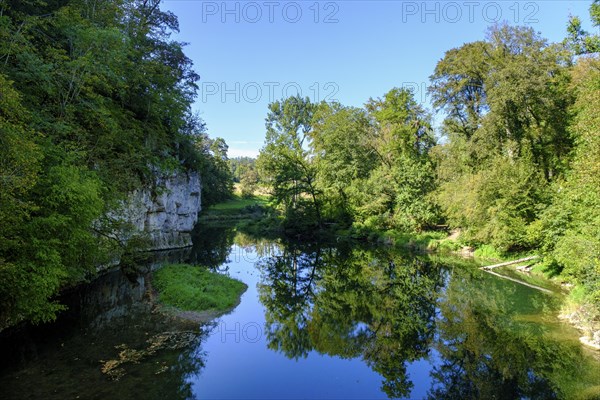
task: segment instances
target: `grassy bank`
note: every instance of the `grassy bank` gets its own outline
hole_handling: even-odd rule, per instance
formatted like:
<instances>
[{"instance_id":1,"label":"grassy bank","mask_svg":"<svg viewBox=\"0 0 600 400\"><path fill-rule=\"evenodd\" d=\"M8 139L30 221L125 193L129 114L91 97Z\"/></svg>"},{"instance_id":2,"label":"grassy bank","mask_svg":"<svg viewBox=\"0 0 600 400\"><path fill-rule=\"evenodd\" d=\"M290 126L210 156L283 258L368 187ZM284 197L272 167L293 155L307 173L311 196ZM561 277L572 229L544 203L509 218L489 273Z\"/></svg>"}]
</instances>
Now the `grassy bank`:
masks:
<instances>
[{"instance_id":1,"label":"grassy bank","mask_svg":"<svg viewBox=\"0 0 600 400\"><path fill-rule=\"evenodd\" d=\"M243 197L235 194L230 200L211 206L203 211L200 217L200 221L210 222L219 221L253 219L261 218L269 209L269 196L261 196Z\"/></svg>"},{"instance_id":2,"label":"grassy bank","mask_svg":"<svg viewBox=\"0 0 600 400\"><path fill-rule=\"evenodd\" d=\"M209 311L225 312L238 304L240 295L248 288L245 284L237 280L221 274L210 271L203 267L179 264L165 266L154 273L153 284L159 295L159 301L164 305L173 307L185 311Z\"/></svg>"}]
</instances>

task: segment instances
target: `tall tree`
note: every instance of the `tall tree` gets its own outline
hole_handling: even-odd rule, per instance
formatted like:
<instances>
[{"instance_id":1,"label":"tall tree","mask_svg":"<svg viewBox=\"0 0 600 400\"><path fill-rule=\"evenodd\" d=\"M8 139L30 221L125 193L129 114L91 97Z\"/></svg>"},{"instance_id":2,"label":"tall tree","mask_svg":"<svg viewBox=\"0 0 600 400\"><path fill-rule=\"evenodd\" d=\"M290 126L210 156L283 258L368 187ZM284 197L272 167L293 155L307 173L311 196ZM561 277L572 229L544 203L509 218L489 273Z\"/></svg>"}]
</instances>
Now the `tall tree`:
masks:
<instances>
[{"instance_id":1,"label":"tall tree","mask_svg":"<svg viewBox=\"0 0 600 400\"><path fill-rule=\"evenodd\" d=\"M315 106L309 99L296 96L269 104L269 111L266 121L266 135L265 144L257 160L257 164L266 182L272 189L275 203L283 207L286 218L289 227L322 226L321 203L321 193L316 184L316 176L317 170L309 149Z\"/></svg>"},{"instance_id":2,"label":"tall tree","mask_svg":"<svg viewBox=\"0 0 600 400\"><path fill-rule=\"evenodd\" d=\"M197 76L183 50L183 44L171 39L170 34L178 29L177 20L172 13L161 10L159 0L117 0L17 1L1 0L0 5L0 316L0 329L23 320L45 321L53 318L61 306L52 300L60 288L78 281L93 273L98 265L108 261L108 252L121 252L104 239L115 228L101 223L100 216L110 210L134 188L154 182L153 175L157 168L170 171L200 168L211 153L202 154L195 145L196 137L204 131L204 124L190 112L196 89Z\"/></svg>"},{"instance_id":3,"label":"tall tree","mask_svg":"<svg viewBox=\"0 0 600 400\"><path fill-rule=\"evenodd\" d=\"M591 34L583 29L581 19L577 16L571 16L567 28L568 35L564 43L569 47L574 54L578 55L596 53L600 51L600 35L596 34ZM600 27L600 0L594 0L591 5L589 11L591 20L594 27Z\"/></svg>"},{"instance_id":4,"label":"tall tree","mask_svg":"<svg viewBox=\"0 0 600 400\"><path fill-rule=\"evenodd\" d=\"M368 225L373 224L380 228L393 227L408 231L419 230L435 222L437 217L435 207L429 196L434 187L434 170L429 158L429 151L435 142L430 123L430 116L414 99L413 93L407 89L394 88L381 99L372 99L367 103L366 108L372 120L373 128L370 132L367 148L377 156L378 162L368 177L360 186L359 195L362 217Z\"/></svg>"},{"instance_id":5,"label":"tall tree","mask_svg":"<svg viewBox=\"0 0 600 400\"><path fill-rule=\"evenodd\" d=\"M542 238L542 248L547 256L550 265L554 264L555 272L561 272L564 278L581 285L585 289L587 300L600 305L600 135L600 114L600 58L596 57L581 59L573 70L574 86L577 96L577 100L574 107L576 118L571 128L576 138L576 147L572 168L566 176L564 181L558 181L553 188L553 204L545 210L536 229Z\"/></svg>"},{"instance_id":6,"label":"tall tree","mask_svg":"<svg viewBox=\"0 0 600 400\"><path fill-rule=\"evenodd\" d=\"M467 239L477 242L491 243L504 250L533 246L528 237L528 227L537 217L540 207L549 202L548 184L562 175L567 168L573 141L567 128L571 117L569 107L573 100L569 87L568 56L560 46L549 45L529 28L500 25L490 29L486 41L468 44L446 53L445 58L438 63L430 89L437 107L448 112L443 130L448 139L434 151L438 167L439 201L451 225L464 228Z\"/></svg>"},{"instance_id":7,"label":"tall tree","mask_svg":"<svg viewBox=\"0 0 600 400\"><path fill-rule=\"evenodd\" d=\"M367 111L361 108L345 107L337 103L321 103L315 115L314 129L311 133L311 143L317 165L318 172L317 176L319 188L323 191L326 203L326 213L328 218L340 221L351 219L355 216L357 204L352 200L356 198L359 182L367 178L377 163L377 155L369 148L369 138L372 127Z\"/></svg>"}]
</instances>

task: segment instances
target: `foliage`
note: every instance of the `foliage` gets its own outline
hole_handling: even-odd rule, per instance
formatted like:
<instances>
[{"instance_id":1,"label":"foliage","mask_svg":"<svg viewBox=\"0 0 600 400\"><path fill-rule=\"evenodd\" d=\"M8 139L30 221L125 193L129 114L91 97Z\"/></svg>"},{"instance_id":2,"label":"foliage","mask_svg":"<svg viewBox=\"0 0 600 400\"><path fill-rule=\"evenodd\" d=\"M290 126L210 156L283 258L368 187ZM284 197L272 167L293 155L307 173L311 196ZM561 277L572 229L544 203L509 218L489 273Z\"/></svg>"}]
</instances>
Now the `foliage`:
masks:
<instances>
[{"instance_id":1,"label":"foliage","mask_svg":"<svg viewBox=\"0 0 600 400\"><path fill-rule=\"evenodd\" d=\"M382 99L370 100L364 110L339 105L323 103L315 107L306 100L291 98L272 104L267 124L267 139L258 161L265 182L272 187L276 202L283 205L287 225L301 231L316 225L321 227L324 220L363 224L373 229L394 228L406 231L416 231L434 223L437 217L435 206L429 197L434 185L433 165L427 155L434 142L427 114L415 101L411 92L405 89L393 89Z\"/></svg>"},{"instance_id":2,"label":"foliage","mask_svg":"<svg viewBox=\"0 0 600 400\"><path fill-rule=\"evenodd\" d=\"M239 301L240 295L246 290L247 286L239 281L215 272L211 272L204 268L190 265L179 264L165 266L155 272L153 283L159 293L159 299L163 304L175 307L182 310L193 311L203 311L207 310L226 311L235 306Z\"/></svg>"},{"instance_id":3,"label":"foliage","mask_svg":"<svg viewBox=\"0 0 600 400\"><path fill-rule=\"evenodd\" d=\"M234 182L239 183L241 180L243 175L249 170L256 170L256 159L249 157L236 157L229 160L229 164L234 180Z\"/></svg>"},{"instance_id":4,"label":"foliage","mask_svg":"<svg viewBox=\"0 0 600 400\"><path fill-rule=\"evenodd\" d=\"M486 41L472 43L450 51L438 64L432 78L431 92L436 106L449 112L443 127L448 140L434 150L438 174L438 200L451 226L464 228L466 239L476 243L488 243L503 251L531 248L533 244L528 235L529 225L537 219L540 209L549 204L548 185L563 175L567 167L573 140L567 128L571 118L568 108L572 101L572 95L568 88L569 76L564 54L559 47L549 45L530 29L501 26L491 28Z\"/></svg>"},{"instance_id":5,"label":"foliage","mask_svg":"<svg viewBox=\"0 0 600 400\"><path fill-rule=\"evenodd\" d=\"M463 228L463 240L474 244L491 246L501 252L539 249L545 256L543 264L549 274L585 287L587 303L600 304L600 219L599 165L600 153L598 112L599 106L600 78L597 52L599 48L598 36L584 32L579 17L572 17L568 27L568 36L561 45L550 45L530 29L502 25L491 29L486 40L468 44L449 51L436 67L430 89L436 107L448 113L443 126L446 141L432 150L437 169L437 198L450 226ZM594 1L589 9L593 26L600 24L600 2Z\"/></svg>"},{"instance_id":6,"label":"foliage","mask_svg":"<svg viewBox=\"0 0 600 400\"><path fill-rule=\"evenodd\" d=\"M202 202L205 207L225 201L231 198L233 194L233 177L230 169L228 165L227 151L228 147L223 138L210 139L205 133L197 138L196 147L204 157L202 159L200 170L203 178L202 183Z\"/></svg>"},{"instance_id":7,"label":"foliage","mask_svg":"<svg viewBox=\"0 0 600 400\"><path fill-rule=\"evenodd\" d=\"M554 203L544 212L536 229L542 240L542 248L552 261L560 266L563 276L583 285L587 290L589 300L596 304L600 304L600 138L598 134L600 130L600 117L598 113L600 106L600 59L595 57L581 60L573 71L574 83L577 95L575 106L577 115L572 129L578 143L571 171L567 175L564 181L558 181L554 187Z\"/></svg>"},{"instance_id":8,"label":"foliage","mask_svg":"<svg viewBox=\"0 0 600 400\"><path fill-rule=\"evenodd\" d=\"M367 133L370 128L370 122L366 111L362 109L343 106L337 103L331 104L321 103L314 116L315 124L314 131L311 135L313 151L316 155L318 185L322 190L326 200L324 213L331 219L340 220L350 219L356 211L352 201L353 191L359 181L367 178L376 161L376 155L370 151L366 151L368 137Z\"/></svg>"},{"instance_id":9,"label":"foliage","mask_svg":"<svg viewBox=\"0 0 600 400\"><path fill-rule=\"evenodd\" d=\"M152 182L156 170L200 169L210 194L206 202L224 198L231 187L222 150L226 146L221 142L206 139L204 122L191 113L198 77L183 50L183 44L170 39L171 32L178 32L178 21L172 13L161 9L159 0L101 0L93 1L68 0L64 1L0 1L0 329L24 320L38 322L51 320L62 307L53 299L61 288L90 276L98 265L109 261L110 253L115 251L115 225L101 218L132 190Z\"/></svg>"},{"instance_id":10,"label":"foliage","mask_svg":"<svg viewBox=\"0 0 600 400\"><path fill-rule=\"evenodd\" d=\"M316 185L316 167L308 149L310 138L309 134L312 130L313 116L316 107L309 99L296 96L270 104L266 124L267 131L265 141L265 145L260 154L257 163L264 181L272 188L273 201L283 209L287 226L295 230L307 231L322 224L321 203L321 192Z\"/></svg>"},{"instance_id":11,"label":"foliage","mask_svg":"<svg viewBox=\"0 0 600 400\"><path fill-rule=\"evenodd\" d=\"M585 31L582 27L582 22L580 18L576 16L571 16L567 28L568 35L565 40L565 44L570 47L573 53L578 55L596 53L600 51L600 36L591 34ZM593 27L600 27L600 1L594 0L589 9Z\"/></svg>"},{"instance_id":12,"label":"foliage","mask_svg":"<svg viewBox=\"0 0 600 400\"><path fill-rule=\"evenodd\" d=\"M484 39L449 50L436 66L429 89L435 109L445 113L439 144L434 143L428 112L417 104L409 90L392 89L380 99L370 99L364 108L347 107L337 103L313 105L297 97L272 103L267 121L267 140L259 158L263 180L271 187L279 204L283 205L287 226L304 232L318 225L353 226L353 234L379 238L389 231L416 232L439 223L462 229L461 242L481 248L493 248L496 255L540 249L546 256L544 262L550 272L585 286L591 302L600 303L600 223L599 182L598 109L598 36L583 31L580 19L572 16L564 43L550 44L531 28L502 24L491 27ZM600 1L594 0L590 8L590 16L594 27L600 25Z\"/></svg>"}]
</instances>

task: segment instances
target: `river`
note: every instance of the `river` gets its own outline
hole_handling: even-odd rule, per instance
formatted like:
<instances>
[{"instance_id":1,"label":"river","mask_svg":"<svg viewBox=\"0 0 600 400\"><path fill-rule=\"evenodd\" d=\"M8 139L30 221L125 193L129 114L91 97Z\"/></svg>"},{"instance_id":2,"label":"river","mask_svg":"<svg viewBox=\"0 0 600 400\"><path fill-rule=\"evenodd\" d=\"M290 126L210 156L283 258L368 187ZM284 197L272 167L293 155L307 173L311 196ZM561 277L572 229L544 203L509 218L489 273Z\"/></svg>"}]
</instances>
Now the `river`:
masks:
<instances>
[{"instance_id":1,"label":"river","mask_svg":"<svg viewBox=\"0 0 600 400\"><path fill-rule=\"evenodd\" d=\"M436 255L416 255L385 247L372 247L342 242L333 244L296 243L278 239L253 238L230 228L198 228L192 250L165 257L204 265L243 281L249 287L233 311L205 324L171 318L155 312L150 301L152 270L163 261L155 259L135 277L117 270L66 294L63 299L71 308L54 323L34 328L30 327L0 336L2 356L0 375L1 399L297 399L301 398L344 399L426 398L439 399L499 398L592 398L600 392L600 364L597 354L580 346L577 331L557 319L562 294L542 292L483 272L471 261Z\"/></svg>"}]
</instances>

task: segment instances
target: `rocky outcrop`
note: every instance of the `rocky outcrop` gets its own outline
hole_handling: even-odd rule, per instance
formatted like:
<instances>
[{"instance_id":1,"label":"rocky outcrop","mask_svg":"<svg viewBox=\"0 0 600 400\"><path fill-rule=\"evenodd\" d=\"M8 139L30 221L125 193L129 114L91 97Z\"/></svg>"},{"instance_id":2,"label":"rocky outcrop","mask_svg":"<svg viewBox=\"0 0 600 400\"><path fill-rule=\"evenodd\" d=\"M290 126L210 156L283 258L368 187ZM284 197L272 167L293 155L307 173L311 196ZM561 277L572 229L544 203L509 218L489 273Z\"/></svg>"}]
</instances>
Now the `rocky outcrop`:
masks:
<instances>
[{"instance_id":1,"label":"rocky outcrop","mask_svg":"<svg viewBox=\"0 0 600 400\"><path fill-rule=\"evenodd\" d=\"M130 235L141 234L149 240L148 250L163 250L187 247L192 245L191 232L198 219L198 214L201 209L201 181L198 172L157 173L153 184L133 192L120 210L113 215L128 225L128 232L120 237L126 241Z\"/></svg>"},{"instance_id":2,"label":"rocky outcrop","mask_svg":"<svg viewBox=\"0 0 600 400\"><path fill-rule=\"evenodd\" d=\"M584 334L580 339L581 343L596 350L600 350L600 325L597 320L598 311L597 311L596 307L590 304L581 304L575 305L565 306L565 310L558 317L568 322Z\"/></svg>"}]
</instances>

